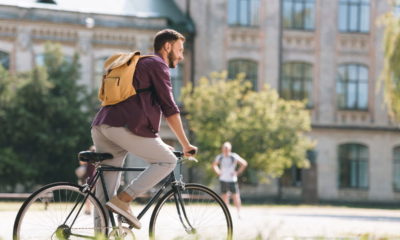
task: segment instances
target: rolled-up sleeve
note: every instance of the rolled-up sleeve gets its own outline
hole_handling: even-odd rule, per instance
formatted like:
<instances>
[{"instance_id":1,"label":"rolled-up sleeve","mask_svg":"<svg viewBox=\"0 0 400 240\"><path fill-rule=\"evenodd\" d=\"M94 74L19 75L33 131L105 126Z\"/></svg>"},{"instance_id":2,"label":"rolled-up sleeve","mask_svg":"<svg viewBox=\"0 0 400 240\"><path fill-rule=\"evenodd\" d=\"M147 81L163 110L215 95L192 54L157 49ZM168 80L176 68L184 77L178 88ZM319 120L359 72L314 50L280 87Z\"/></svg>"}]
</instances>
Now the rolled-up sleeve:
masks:
<instances>
[{"instance_id":1,"label":"rolled-up sleeve","mask_svg":"<svg viewBox=\"0 0 400 240\"><path fill-rule=\"evenodd\" d=\"M153 68L151 79L154 89L154 93L155 93L162 112L165 117L168 117L175 114L180 112L180 111L175 101L173 96L172 85L171 83L169 69L167 65L159 62L157 62L157 66Z\"/></svg>"}]
</instances>

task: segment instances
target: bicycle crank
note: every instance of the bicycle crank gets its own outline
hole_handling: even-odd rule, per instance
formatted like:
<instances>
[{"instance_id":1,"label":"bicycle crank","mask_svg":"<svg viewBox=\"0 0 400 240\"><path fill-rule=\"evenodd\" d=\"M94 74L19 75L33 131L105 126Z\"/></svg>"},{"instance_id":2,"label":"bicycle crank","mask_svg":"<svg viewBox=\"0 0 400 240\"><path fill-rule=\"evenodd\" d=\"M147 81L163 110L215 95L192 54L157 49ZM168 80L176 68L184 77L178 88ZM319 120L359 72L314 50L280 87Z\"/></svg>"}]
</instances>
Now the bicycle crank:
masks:
<instances>
[{"instance_id":1,"label":"bicycle crank","mask_svg":"<svg viewBox=\"0 0 400 240\"><path fill-rule=\"evenodd\" d=\"M110 232L110 233L108 237L109 240L136 240L136 238L134 234L129 228L124 226L119 226L121 227L116 228Z\"/></svg>"}]
</instances>

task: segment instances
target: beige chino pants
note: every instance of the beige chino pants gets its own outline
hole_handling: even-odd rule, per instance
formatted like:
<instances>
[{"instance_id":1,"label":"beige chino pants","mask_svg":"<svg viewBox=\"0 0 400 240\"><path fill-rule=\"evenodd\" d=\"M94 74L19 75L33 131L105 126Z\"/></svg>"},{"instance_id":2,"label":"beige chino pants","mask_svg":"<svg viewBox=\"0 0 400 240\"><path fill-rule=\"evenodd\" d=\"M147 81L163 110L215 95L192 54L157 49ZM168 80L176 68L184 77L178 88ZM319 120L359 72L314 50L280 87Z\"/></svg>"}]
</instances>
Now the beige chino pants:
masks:
<instances>
[{"instance_id":1,"label":"beige chino pants","mask_svg":"<svg viewBox=\"0 0 400 240\"><path fill-rule=\"evenodd\" d=\"M124 191L134 198L147 191L159 182L175 169L177 159L165 143L159 137L155 138L148 138L135 135L131 131L124 127L112 127L104 124L97 126L93 126L91 132L93 141L97 152L104 152L111 153L115 158L103 161L101 165L106 165L118 167L122 167L128 152L142 158L151 165L127 185ZM104 172L104 176L109 198L115 195L120 184L121 172ZM96 186L96 195L102 204L105 204L105 196L99 180Z\"/></svg>"}]
</instances>

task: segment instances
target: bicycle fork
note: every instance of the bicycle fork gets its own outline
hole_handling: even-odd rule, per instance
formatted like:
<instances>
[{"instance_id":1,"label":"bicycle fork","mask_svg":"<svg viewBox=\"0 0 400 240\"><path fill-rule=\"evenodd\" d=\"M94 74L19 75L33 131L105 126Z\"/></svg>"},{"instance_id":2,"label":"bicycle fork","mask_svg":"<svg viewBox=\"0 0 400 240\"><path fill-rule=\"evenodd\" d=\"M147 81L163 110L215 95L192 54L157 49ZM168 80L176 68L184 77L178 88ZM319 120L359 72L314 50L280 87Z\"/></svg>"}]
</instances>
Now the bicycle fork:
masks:
<instances>
[{"instance_id":1,"label":"bicycle fork","mask_svg":"<svg viewBox=\"0 0 400 240\"><path fill-rule=\"evenodd\" d=\"M181 187L176 187L174 194L175 202L179 218L185 230L188 234L196 234L196 230L191 224L189 220L186 212L184 203L182 197L181 193L180 188L184 188L184 186L179 186Z\"/></svg>"}]
</instances>

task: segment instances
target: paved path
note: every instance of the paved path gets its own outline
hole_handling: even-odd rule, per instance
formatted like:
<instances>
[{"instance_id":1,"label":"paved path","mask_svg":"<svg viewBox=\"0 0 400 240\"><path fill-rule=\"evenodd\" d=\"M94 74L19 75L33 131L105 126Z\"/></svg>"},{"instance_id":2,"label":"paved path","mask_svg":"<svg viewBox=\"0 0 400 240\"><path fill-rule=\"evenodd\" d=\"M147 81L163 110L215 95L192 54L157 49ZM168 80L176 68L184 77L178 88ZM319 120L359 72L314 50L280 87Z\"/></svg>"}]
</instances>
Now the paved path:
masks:
<instances>
[{"instance_id":1,"label":"paved path","mask_svg":"<svg viewBox=\"0 0 400 240\"><path fill-rule=\"evenodd\" d=\"M235 209L231 209L234 221L235 237L236 240L255 240L256 236L261 236L261 239L283 239L287 240L296 239L332 239L359 239L364 234L368 234L371 239L377 239L383 237L387 237L390 239L400 239L400 210L367 209L355 208L334 207L292 206L267 206L248 206L243 208L240 219L235 213ZM0 211L0 240L11 240L13 223L16 215L16 211ZM143 219L144 228L140 231L134 231L138 240L147 239L147 231L148 217Z\"/></svg>"}]
</instances>

